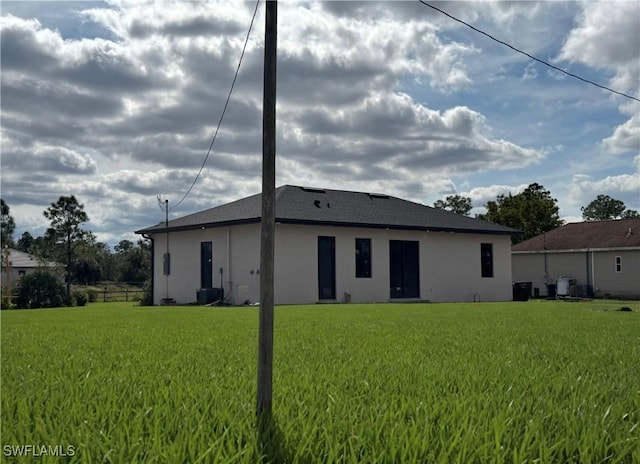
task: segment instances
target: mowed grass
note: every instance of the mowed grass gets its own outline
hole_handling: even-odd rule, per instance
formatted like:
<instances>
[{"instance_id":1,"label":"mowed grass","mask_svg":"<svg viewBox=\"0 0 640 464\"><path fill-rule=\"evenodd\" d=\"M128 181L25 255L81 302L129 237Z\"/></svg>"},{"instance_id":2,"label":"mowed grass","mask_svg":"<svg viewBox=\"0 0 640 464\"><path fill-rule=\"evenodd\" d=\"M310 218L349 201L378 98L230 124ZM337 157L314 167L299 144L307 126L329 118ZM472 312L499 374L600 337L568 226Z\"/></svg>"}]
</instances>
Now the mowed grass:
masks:
<instances>
[{"instance_id":1,"label":"mowed grass","mask_svg":"<svg viewBox=\"0 0 640 464\"><path fill-rule=\"evenodd\" d=\"M337 305L276 307L275 329L273 418L262 434L257 432L255 413L258 308L138 307L126 303L95 304L82 308L1 312L2 462L225 463L287 462L298 463L638 463L640 458L640 303L598 302L579 303L533 301L521 303ZM6 446L73 446L73 457L11 457ZM617 312L621 306L630 306L636 312Z\"/></svg>"}]
</instances>

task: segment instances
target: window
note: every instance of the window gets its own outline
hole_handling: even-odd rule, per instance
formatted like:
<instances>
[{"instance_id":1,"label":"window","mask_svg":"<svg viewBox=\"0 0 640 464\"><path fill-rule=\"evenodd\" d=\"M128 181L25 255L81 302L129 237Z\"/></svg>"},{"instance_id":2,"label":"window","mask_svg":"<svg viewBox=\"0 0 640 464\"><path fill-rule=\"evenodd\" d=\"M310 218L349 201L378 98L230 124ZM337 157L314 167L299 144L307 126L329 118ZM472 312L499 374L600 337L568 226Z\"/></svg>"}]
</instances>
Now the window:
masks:
<instances>
[{"instance_id":1,"label":"window","mask_svg":"<svg viewBox=\"0 0 640 464\"><path fill-rule=\"evenodd\" d=\"M355 247L356 271L356 278L370 278L372 274L371 271L371 239L363 238L356 238Z\"/></svg>"},{"instance_id":2,"label":"window","mask_svg":"<svg viewBox=\"0 0 640 464\"><path fill-rule=\"evenodd\" d=\"M491 243L481 243L481 277L493 277L493 248Z\"/></svg>"},{"instance_id":3,"label":"window","mask_svg":"<svg viewBox=\"0 0 640 464\"><path fill-rule=\"evenodd\" d=\"M165 253L163 256L163 275L170 275L170 253Z\"/></svg>"},{"instance_id":4,"label":"window","mask_svg":"<svg viewBox=\"0 0 640 464\"><path fill-rule=\"evenodd\" d=\"M622 272L622 257L620 256L616 256L615 259L615 269L616 273L618 273Z\"/></svg>"}]
</instances>

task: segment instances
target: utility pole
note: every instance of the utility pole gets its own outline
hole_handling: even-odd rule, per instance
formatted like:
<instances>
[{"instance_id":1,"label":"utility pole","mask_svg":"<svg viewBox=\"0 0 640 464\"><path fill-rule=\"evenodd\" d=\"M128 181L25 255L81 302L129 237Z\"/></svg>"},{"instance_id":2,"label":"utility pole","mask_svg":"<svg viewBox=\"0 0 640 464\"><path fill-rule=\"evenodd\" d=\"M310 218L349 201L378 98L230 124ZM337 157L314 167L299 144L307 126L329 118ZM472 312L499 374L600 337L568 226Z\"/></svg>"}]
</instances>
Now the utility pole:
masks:
<instances>
[{"instance_id":1,"label":"utility pole","mask_svg":"<svg viewBox=\"0 0 640 464\"><path fill-rule=\"evenodd\" d=\"M6 279L4 288L2 289L5 293L6 300L6 308L9 308L12 302L11 274L11 269L10 252L8 246L5 244L3 249L2 264Z\"/></svg>"},{"instance_id":2,"label":"utility pole","mask_svg":"<svg viewBox=\"0 0 640 464\"><path fill-rule=\"evenodd\" d=\"M274 260L275 238L275 163L276 141L276 68L277 46L277 0L266 1L264 66L263 85L263 162L262 185L261 242L260 277L260 294L257 393L257 413L260 418L265 414L270 414L272 406L273 327L274 323Z\"/></svg>"}]
</instances>

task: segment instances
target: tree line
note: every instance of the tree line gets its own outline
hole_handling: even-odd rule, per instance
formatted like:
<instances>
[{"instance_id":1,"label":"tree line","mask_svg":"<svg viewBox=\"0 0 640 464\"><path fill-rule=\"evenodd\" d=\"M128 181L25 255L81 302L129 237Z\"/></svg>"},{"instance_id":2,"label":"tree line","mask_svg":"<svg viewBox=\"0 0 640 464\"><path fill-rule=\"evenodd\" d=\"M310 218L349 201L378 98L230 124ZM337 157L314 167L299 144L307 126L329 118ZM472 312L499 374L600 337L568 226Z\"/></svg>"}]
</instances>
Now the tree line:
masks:
<instances>
[{"instance_id":1,"label":"tree line","mask_svg":"<svg viewBox=\"0 0 640 464\"><path fill-rule=\"evenodd\" d=\"M145 284L150 278L150 244L141 238L137 242L122 240L111 250L106 243L98 241L93 233L82 227L90 219L84 209L84 205L78 202L74 195L61 197L44 211L43 215L50 223L43 236L35 237L27 231L22 234L18 240L14 240L15 221L11 214L9 205L1 198L1 235L2 245L33 255L42 262L52 262L64 265L64 281L66 289L66 298L70 300L72 284L92 285L102 281L123 282Z\"/></svg>"},{"instance_id":2,"label":"tree line","mask_svg":"<svg viewBox=\"0 0 640 464\"><path fill-rule=\"evenodd\" d=\"M502 194L498 195L495 201L488 201L484 206L487 213L475 215L477 218L523 231L521 235L513 238L514 243L520 242L549 231L563 225L563 221L559 218L559 208L556 200L543 186L533 182L521 193L514 195L510 193L506 195ZM587 205L581 208L582 216L585 221L594 221L640 217L638 211L627 208L623 202L606 195L601 194ZM434 207L468 216L473 207L471 198L459 195L450 195L443 200L439 200L434 203Z\"/></svg>"}]
</instances>

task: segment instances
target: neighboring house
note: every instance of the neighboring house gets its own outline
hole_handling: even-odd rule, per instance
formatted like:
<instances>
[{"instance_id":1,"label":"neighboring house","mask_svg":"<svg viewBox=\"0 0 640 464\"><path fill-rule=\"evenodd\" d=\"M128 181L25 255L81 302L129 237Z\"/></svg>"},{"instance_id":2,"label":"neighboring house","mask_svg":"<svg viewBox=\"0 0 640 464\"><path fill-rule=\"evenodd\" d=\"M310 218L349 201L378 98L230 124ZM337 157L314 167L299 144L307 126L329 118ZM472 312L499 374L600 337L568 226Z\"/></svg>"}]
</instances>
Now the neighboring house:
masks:
<instances>
[{"instance_id":1,"label":"neighboring house","mask_svg":"<svg viewBox=\"0 0 640 464\"><path fill-rule=\"evenodd\" d=\"M568 224L515 245L512 248L512 257L513 279L517 282L531 282L534 289L538 289L541 296L553 296L554 291L561 295L576 296L608 296L634 298L640 298L640 218L574 223Z\"/></svg>"},{"instance_id":2,"label":"neighboring house","mask_svg":"<svg viewBox=\"0 0 640 464\"><path fill-rule=\"evenodd\" d=\"M11 248L6 248L2 250L1 266L2 286L9 284L13 285L23 276L39 269L46 268L51 269L63 266L53 262L40 260L33 255Z\"/></svg>"},{"instance_id":3,"label":"neighboring house","mask_svg":"<svg viewBox=\"0 0 640 464\"><path fill-rule=\"evenodd\" d=\"M276 189L275 273L275 304L299 304L336 301L366 302L403 301L437 301L512 300L512 291L510 246L514 229L444 211L386 195L300 187L287 185ZM178 303L196 302L199 289L219 287L224 289L225 301L233 304L256 303L259 299L261 193L240 200L170 221L136 231L152 241L153 297L154 304L172 300Z\"/></svg>"}]
</instances>

